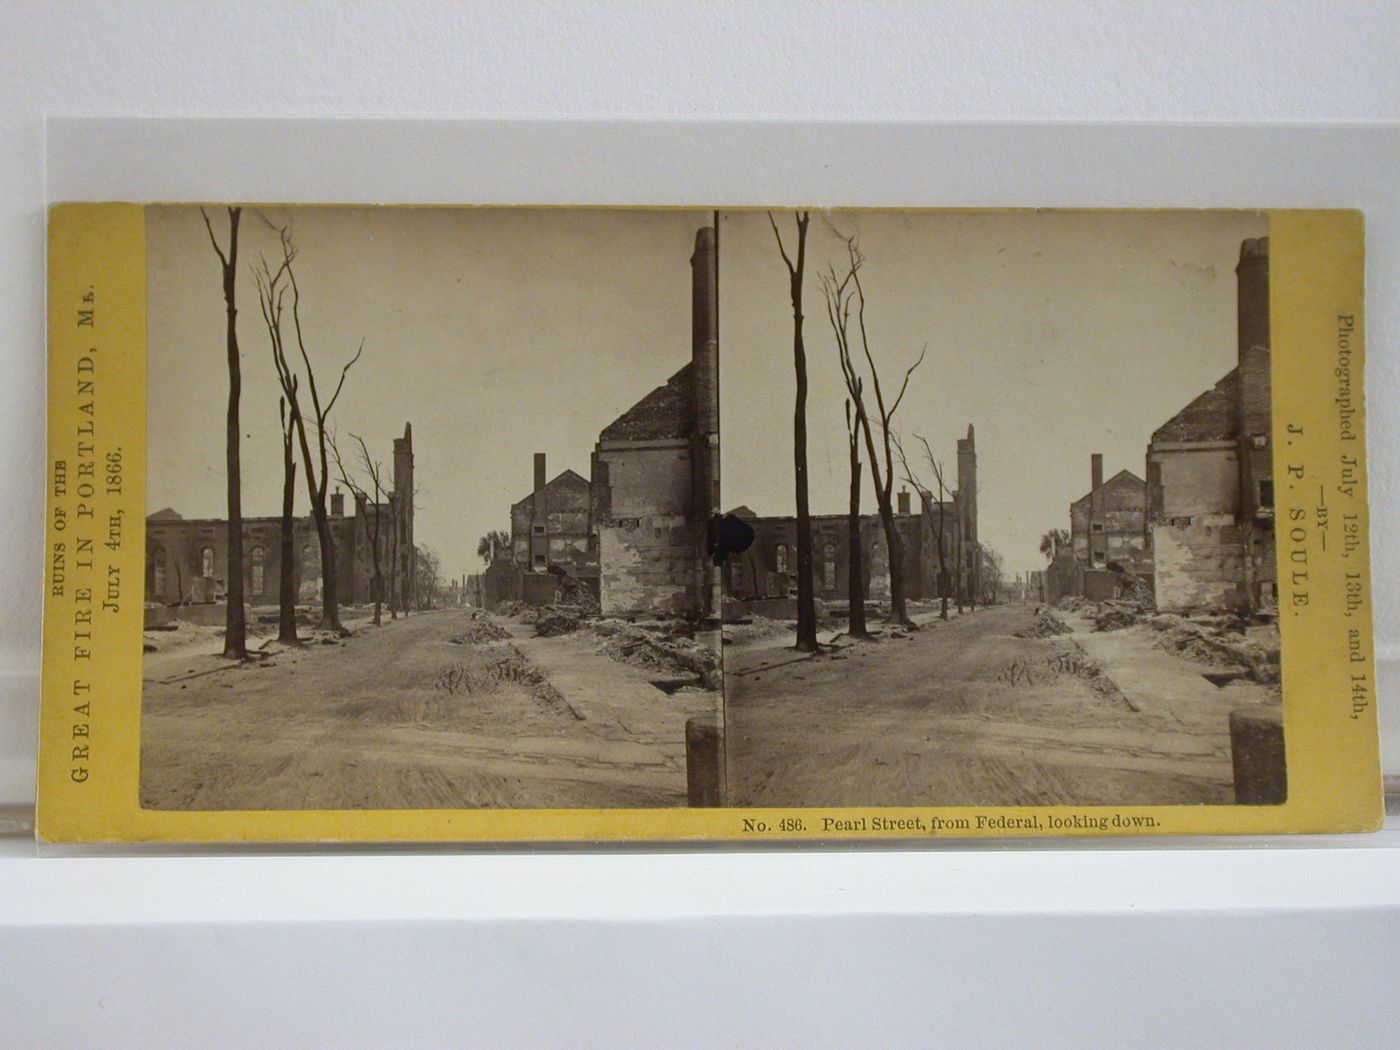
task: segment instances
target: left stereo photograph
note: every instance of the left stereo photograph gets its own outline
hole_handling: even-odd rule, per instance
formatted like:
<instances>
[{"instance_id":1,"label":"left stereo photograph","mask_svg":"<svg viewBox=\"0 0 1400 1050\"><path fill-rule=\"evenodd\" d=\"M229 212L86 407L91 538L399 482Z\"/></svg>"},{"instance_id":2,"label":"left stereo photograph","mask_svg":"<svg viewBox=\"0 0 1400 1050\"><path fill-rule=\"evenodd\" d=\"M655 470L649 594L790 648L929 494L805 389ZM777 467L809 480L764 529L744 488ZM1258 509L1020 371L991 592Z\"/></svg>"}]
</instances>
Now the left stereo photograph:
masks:
<instances>
[{"instance_id":1,"label":"left stereo photograph","mask_svg":"<svg viewBox=\"0 0 1400 1050\"><path fill-rule=\"evenodd\" d=\"M68 552L69 599L92 634L117 631L111 612L140 613L140 637L139 806L150 811L686 807L720 772L687 774L686 737L719 737L719 633L711 628L720 579L709 550L718 484L716 245L713 213L694 211L426 208L154 206L145 208L145 386L146 451L144 464L129 461L107 423L103 374L116 366L103 290L77 302L81 395L95 438L76 450L69 485L94 476L89 550ZM144 476L144 542L128 511Z\"/></svg>"}]
</instances>

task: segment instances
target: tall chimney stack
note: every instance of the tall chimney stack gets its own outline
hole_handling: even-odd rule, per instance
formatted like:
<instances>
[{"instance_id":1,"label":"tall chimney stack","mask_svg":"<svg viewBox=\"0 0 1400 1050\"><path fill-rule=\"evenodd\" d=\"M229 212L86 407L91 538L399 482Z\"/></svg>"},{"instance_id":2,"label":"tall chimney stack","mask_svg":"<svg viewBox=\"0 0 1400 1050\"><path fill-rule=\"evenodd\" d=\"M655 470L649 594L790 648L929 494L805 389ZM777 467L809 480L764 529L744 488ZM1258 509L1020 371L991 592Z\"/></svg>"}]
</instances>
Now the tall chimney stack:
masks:
<instances>
[{"instance_id":1,"label":"tall chimney stack","mask_svg":"<svg viewBox=\"0 0 1400 1050\"><path fill-rule=\"evenodd\" d=\"M1268 237L1266 237L1246 240L1241 243L1240 259L1237 267L1238 353L1242 364L1248 351L1256 347L1269 348L1270 344Z\"/></svg>"},{"instance_id":2,"label":"tall chimney stack","mask_svg":"<svg viewBox=\"0 0 1400 1050\"><path fill-rule=\"evenodd\" d=\"M344 516L344 494L337 487L331 496L331 516L339 518Z\"/></svg>"},{"instance_id":3,"label":"tall chimney stack","mask_svg":"<svg viewBox=\"0 0 1400 1050\"><path fill-rule=\"evenodd\" d=\"M901 515L909 515L911 512L910 494L907 488L902 488L898 494L898 513Z\"/></svg>"},{"instance_id":4,"label":"tall chimney stack","mask_svg":"<svg viewBox=\"0 0 1400 1050\"><path fill-rule=\"evenodd\" d=\"M702 433L718 433L718 315L717 248L714 227L704 226L697 231L692 259L692 361L698 430Z\"/></svg>"},{"instance_id":5,"label":"tall chimney stack","mask_svg":"<svg viewBox=\"0 0 1400 1050\"><path fill-rule=\"evenodd\" d=\"M1091 491L1095 491L1101 487L1103 483L1103 455L1100 453L1093 453L1091 457L1091 466L1092 484Z\"/></svg>"},{"instance_id":6,"label":"tall chimney stack","mask_svg":"<svg viewBox=\"0 0 1400 1050\"><path fill-rule=\"evenodd\" d=\"M544 489L547 483L546 476L546 454L542 452L536 452L533 457L534 475L533 491L538 492Z\"/></svg>"}]
</instances>

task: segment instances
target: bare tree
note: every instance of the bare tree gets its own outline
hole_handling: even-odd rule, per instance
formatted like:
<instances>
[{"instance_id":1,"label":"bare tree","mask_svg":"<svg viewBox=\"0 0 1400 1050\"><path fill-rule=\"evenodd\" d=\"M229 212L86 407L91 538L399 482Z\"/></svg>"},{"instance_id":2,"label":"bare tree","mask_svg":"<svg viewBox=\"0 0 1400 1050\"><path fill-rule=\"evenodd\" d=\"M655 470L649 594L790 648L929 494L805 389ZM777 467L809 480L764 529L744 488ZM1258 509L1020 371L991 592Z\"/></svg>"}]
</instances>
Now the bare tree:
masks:
<instances>
[{"instance_id":1,"label":"bare tree","mask_svg":"<svg viewBox=\"0 0 1400 1050\"><path fill-rule=\"evenodd\" d=\"M418 610L433 609L440 581L440 563L436 552L424 545L417 545L414 552L413 569L417 576L413 590Z\"/></svg>"},{"instance_id":2,"label":"bare tree","mask_svg":"<svg viewBox=\"0 0 1400 1050\"><path fill-rule=\"evenodd\" d=\"M929 487L922 483L916 472L912 470L902 445L897 435L892 438L903 469L904 480L913 487L920 497L925 516L937 522L938 586L940 601L940 618L946 621L948 617L948 586L950 579L948 573L947 556L946 502L948 493L944 483L943 466L935 457L927 440L916 434L924 449L927 463L937 486L937 499Z\"/></svg>"},{"instance_id":3,"label":"bare tree","mask_svg":"<svg viewBox=\"0 0 1400 1050\"><path fill-rule=\"evenodd\" d=\"M327 505L329 479L328 421L335 404L343 390L347 374L363 353L364 341L341 370L337 384L328 401L321 398L300 318L300 293L294 266L296 252L287 229L278 230L284 259L275 273L264 260L259 275L260 299L283 394L288 403L302 457L312 514L317 532L321 558L322 584L322 615L318 627L342 632L339 615L337 559ZM317 450L314 456L308 430L307 407L300 402L300 374L288 358L284 320L284 300L289 289L292 331L310 397L309 413Z\"/></svg>"},{"instance_id":4,"label":"bare tree","mask_svg":"<svg viewBox=\"0 0 1400 1050\"><path fill-rule=\"evenodd\" d=\"M813 570L813 546L808 487L806 406L808 391L808 380L804 337L803 292L806 260L807 236L810 212L802 211L795 214L797 237L795 260L788 254L780 232L771 212L767 214L781 255L788 272L793 319L793 353L796 387L794 414L794 476L795 480L797 565L798 581L796 650L814 653L818 649Z\"/></svg>"},{"instance_id":5,"label":"bare tree","mask_svg":"<svg viewBox=\"0 0 1400 1050\"><path fill-rule=\"evenodd\" d=\"M331 436L329 443L340 480L350 492L363 525L366 539L371 554L372 576L371 589L373 605L373 624L378 627L383 622L381 614L385 582L381 562L385 523L383 518L388 516L388 509L383 498L386 494L382 481L383 473L382 465L372 458L363 439L352 434L360 453L358 468L369 481L369 489L360 483L346 465L335 440Z\"/></svg>"},{"instance_id":6,"label":"bare tree","mask_svg":"<svg viewBox=\"0 0 1400 1050\"><path fill-rule=\"evenodd\" d=\"M830 320L846 385L864 436L871 473L889 556L891 604L889 622L912 627L907 611L903 571L902 542L894 516L893 419L908 389L911 376L925 358L926 346L904 374L901 384L892 401L886 398L870 345L865 316L867 302L860 275L864 261L854 237L845 237L849 263L845 275L838 278L834 266L823 278ZM874 395L874 421L866 397L861 367L856 364L852 350L858 339ZM880 433L883 456L876 451L875 429Z\"/></svg>"},{"instance_id":7,"label":"bare tree","mask_svg":"<svg viewBox=\"0 0 1400 1050\"><path fill-rule=\"evenodd\" d=\"M295 426L287 409L287 398L279 398L279 417L281 428L284 476L280 526L279 581L279 628L278 641L291 644L298 642L296 622L297 576L295 564L294 507L296 468L294 445ZM293 388L297 382L293 376Z\"/></svg>"},{"instance_id":8,"label":"bare tree","mask_svg":"<svg viewBox=\"0 0 1400 1050\"><path fill-rule=\"evenodd\" d=\"M283 261L274 274L263 259L254 271L261 313L268 332L273 361L282 393L279 402L283 458L283 487L279 545L279 641L294 643L298 641L295 618L298 583L295 561L294 512L296 465L295 448L297 431L301 425L301 413L298 395L299 378L287 365L282 342L282 320L285 291L282 281L296 254L284 230L282 235Z\"/></svg>"},{"instance_id":9,"label":"bare tree","mask_svg":"<svg viewBox=\"0 0 1400 1050\"><path fill-rule=\"evenodd\" d=\"M1000 593L1003 580L1003 570L1001 556L989 546L978 543L979 571L977 579L980 600L984 606L996 604L1000 599Z\"/></svg>"},{"instance_id":10,"label":"bare tree","mask_svg":"<svg viewBox=\"0 0 1400 1050\"><path fill-rule=\"evenodd\" d=\"M201 212L211 244L220 261L226 320L226 348L229 388L226 422L226 472L228 513L227 530L227 551L226 624L223 657L242 660L247 659L241 500L240 421L241 375L240 354L236 328L236 282L238 255L238 239L241 208L230 206L227 210L229 222L228 251L222 249L214 233L208 214L201 207Z\"/></svg>"},{"instance_id":11,"label":"bare tree","mask_svg":"<svg viewBox=\"0 0 1400 1050\"><path fill-rule=\"evenodd\" d=\"M845 414L848 444L850 481L848 515L848 634L854 638L869 638L865 607L863 561L863 546L861 530L860 509L861 468L860 451L861 424L853 411L852 401L848 398L845 403Z\"/></svg>"}]
</instances>

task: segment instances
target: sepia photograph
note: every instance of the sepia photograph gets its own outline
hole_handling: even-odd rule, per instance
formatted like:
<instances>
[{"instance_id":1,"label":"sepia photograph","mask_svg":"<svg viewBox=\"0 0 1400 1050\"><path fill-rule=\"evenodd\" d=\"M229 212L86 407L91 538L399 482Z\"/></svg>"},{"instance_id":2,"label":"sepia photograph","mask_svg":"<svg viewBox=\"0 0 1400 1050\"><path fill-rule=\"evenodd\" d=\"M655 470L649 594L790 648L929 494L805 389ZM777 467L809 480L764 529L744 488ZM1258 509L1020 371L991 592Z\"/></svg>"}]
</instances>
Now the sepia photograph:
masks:
<instances>
[{"instance_id":1,"label":"sepia photograph","mask_svg":"<svg viewBox=\"0 0 1400 1050\"><path fill-rule=\"evenodd\" d=\"M720 571L709 548L719 489L716 245L713 212L666 210L166 206L146 208L148 442L140 760L140 804L164 810L607 808L713 805L720 795Z\"/></svg>"},{"instance_id":2,"label":"sepia photograph","mask_svg":"<svg viewBox=\"0 0 1400 1050\"><path fill-rule=\"evenodd\" d=\"M1268 215L1242 211L726 211L719 222L725 516L747 547L725 561L723 609L727 805L751 807L1114 805L1277 803L1285 801L1271 423Z\"/></svg>"}]
</instances>

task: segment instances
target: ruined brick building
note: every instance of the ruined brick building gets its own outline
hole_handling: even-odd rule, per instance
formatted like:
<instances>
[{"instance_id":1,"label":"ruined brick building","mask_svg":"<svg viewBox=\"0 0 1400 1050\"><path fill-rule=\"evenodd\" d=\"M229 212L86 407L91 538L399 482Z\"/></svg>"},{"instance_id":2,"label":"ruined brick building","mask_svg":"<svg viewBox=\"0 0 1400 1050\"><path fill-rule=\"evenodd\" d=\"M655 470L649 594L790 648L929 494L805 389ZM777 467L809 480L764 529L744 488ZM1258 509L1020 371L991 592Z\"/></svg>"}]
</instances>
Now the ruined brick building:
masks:
<instances>
[{"instance_id":1,"label":"ruined brick building","mask_svg":"<svg viewBox=\"0 0 1400 1050\"><path fill-rule=\"evenodd\" d=\"M966 438L957 440L957 489L941 502L934 494L923 490L916 509L907 490L897 493L895 524L901 538L906 595L910 599L935 598L944 594L966 600L976 592L978 570L976 453L974 428L970 424ZM738 601L785 599L796 592L796 518L791 516L764 517L744 505L729 512L749 523L757 533L749 550L725 563L724 572L725 593ZM849 534L848 514L812 514L815 595L829 604L848 600ZM889 598L889 554L884 530L878 514L865 514L860 520L864 598L877 601Z\"/></svg>"},{"instance_id":2,"label":"ruined brick building","mask_svg":"<svg viewBox=\"0 0 1400 1050\"><path fill-rule=\"evenodd\" d=\"M571 469L547 481L546 453L536 453L534 457L534 484L532 493L511 506L511 556L519 571L521 594L512 596L536 605L545 604L553 598L556 584L551 568L565 572L584 583L597 598L599 587L598 535L594 526L592 486L590 482Z\"/></svg>"},{"instance_id":3,"label":"ruined brick building","mask_svg":"<svg viewBox=\"0 0 1400 1050\"><path fill-rule=\"evenodd\" d=\"M1145 482L1126 470L1103 482L1101 455L1092 456L1092 491L1070 505L1072 550L1058 552L1043 575L1045 598L1073 594L1099 599L1115 596L1124 571L1151 581L1158 609L1181 611L1198 609L1251 611L1276 604L1276 582L1271 431L1268 238L1243 241L1237 272L1237 363L1228 373L1153 432L1147 449Z\"/></svg>"},{"instance_id":4,"label":"ruined brick building","mask_svg":"<svg viewBox=\"0 0 1400 1050\"><path fill-rule=\"evenodd\" d=\"M383 600L392 600L387 591L391 578L397 586L397 600L411 605L415 569L412 431L406 424L403 437L393 440L393 491L378 507L378 525L374 524L375 505L357 501L347 515L344 494L337 490L330 498L330 528L335 546L339 600L344 604L362 604L375 600L375 559L370 537L377 533ZM227 518L187 519L171 508L161 509L146 518L145 601L166 605L206 603L223 600L227 589ZM275 605L278 601L281 567L281 516L243 518L244 582L246 601L252 605ZM320 545L312 516L294 518L294 570L300 603L319 603L322 586Z\"/></svg>"},{"instance_id":5,"label":"ruined brick building","mask_svg":"<svg viewBox=\"0 0 1400 1050\"><path fill-rule=\"evenodd\" d=\"M1258 609L1276 604L1274 497L1272 464L1268 238L1243 242L1237 272L1238 326L1236 367L1155 431L1147 450L1147 493L1157 601L1161 609Z\"/></svg>"},{"instance_id":6,"label":"ruined brick building","mask_svg":"<svg viewBox=\"0 0 1400 1050\"><path fill-rule=\"evenodd\" d=\"M561 572L575 577L594 590L603 612L610 615L670 615L698 618L716 616L719 608L719 571L707 558L708 528L717 508L719 488L717 246L713 227L698 230L692 257L692 336L689 360L658 386L601 430L591 456L589 481L569 470L546 483L544 454L536 453L534 491L511 507L511 566L490 566L487 604L508 596L542 604L552 599Z\"/></svg>"},{"instance_id":7,"label":"ruined brick building","mask_svg":"<svg viewBox=\"0 0 1400 1050\"><path fill-rule=\"evenodd\" d=\"M1104 482L1102 454L1094 453L1091 458L1091 490L1070 506L1072 552L1078 564L1088 569L1101 570L1116 569L1151 578L1152 560L1147 522L1146 482L1126 468Z\"/></svg>"}]
</instances>

